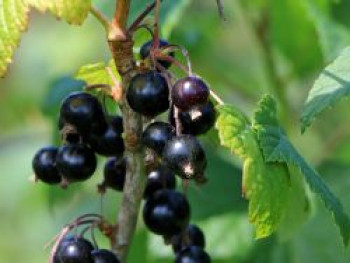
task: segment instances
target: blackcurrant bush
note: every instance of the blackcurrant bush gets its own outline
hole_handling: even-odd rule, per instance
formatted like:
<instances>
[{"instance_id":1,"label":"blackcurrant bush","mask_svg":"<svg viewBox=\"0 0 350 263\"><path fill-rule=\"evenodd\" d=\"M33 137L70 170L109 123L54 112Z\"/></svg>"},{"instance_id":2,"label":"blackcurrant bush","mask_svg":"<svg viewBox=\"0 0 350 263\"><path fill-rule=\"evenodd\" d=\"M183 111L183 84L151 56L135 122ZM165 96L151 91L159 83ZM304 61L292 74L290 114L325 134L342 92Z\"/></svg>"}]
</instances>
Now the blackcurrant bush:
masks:
<instances>
[{"instance_id":1,"label":"blackcurrant bush","mask_svg":"<svg viewBox=\"0 0 350 263\"><path fill-rule=\"evenodd\" d=\"M54 263L68 263L95 263L91 254L94 248L92 244L87 240L83 238L75 237L71 237L62 240L58 247L54 256Z\"/></svg>"},{"instance_id":2,"label":"blackcurrant bush","mask_svg":"<svg viewBox=\"0 0 350 263\"><path fill-rule=\"evenodd\" d=\"M184 248L188 246L196 246L200 247L204 249L205 247L205 238L203 233L201 229L197 226L193 224L189 224L185 230L181 233L180 234L173 237L171 241L174 252L176 253L180 251Z\"/></svg>"},{"instance_id":3,"label":"blackcurrant bush","mask_svg":"<svg viewBox=\"0 0 350 263\"><path fill-rule=\"evenodd\" d=\"M174 138L167 142L163 151L163 161L166 166L172 170L181 177L185 179L198 178L203 177L204 173L207 163L206 156L204 150L198 140L194 136L190 135L181 135Z\"/></svg>"},{"instance_id":4,"label":"blackcurrant bush","mask_svg":"<svg viewBox=\"0 0 350 263\"><path fill-rule=\"evenodd\" d=\"M145 59L145 58L149 57L151 48L153 44L153 41L151 40L142 45L140 51L140 55L141 59ZM166 60L158 59L157 58L157 62L162 65L165 69L167 69L171 66L171 62ZM161 39L159 39L159 48L161 49L168 46L170 44L166 41ZM175 56L174 52L170 52L166 55L173 57Z\"/></svg>"},{"instance_id":5,"label":"blackcurrant bush","mask_svg":"<svg viewBox=\"0 0 350 263\"><path fill-rule=\"evenodd\" d=\"M152 195L159 190L164 189L175 189L176 185L176 179L174 174L166 167L162 165L160 165L155 169L153 170L148 173L148 179L146 187L144 194L144 198L148 198Z\"/></svg>"},{"instance_id":6,"label":"blackcurrant bush","mask_svg":"<svg viewBox=\"0 0 350 263\"><path fill-rule=\"evenodd\" d=\"M111 188L117 191L122 191L124 186L126 174L126 163L125 159L122 159L114 157L108 160L105 164L104 169L104 180L99 186L100 189L103 193L105 190L105 188Z\"/></svg>"},{"instance_id":7,"label":"blackcurrant bush","mask_svg":"<svg viewBox=\"0 0 350 263\"><path fill-rule=\"evenodd\" d=\"M173 137L175 136L175 132L173 127L169 124L164 122L155 122L148 125L148 126L143 133L142 137L142 141L143 145L153 150L160 155L161 155L165 145L167 141L168 141Z\"/></svg>"},{"instance_id":8,"label":"blackcurrant bush","mask_svg":"<svg viewBox=\"0 0 350 263\"><path fill-rule=\"evenodd\" d=\"M210 263L211 261L210 257L209 256L202 248L195 246L189 246L182 250L178 253L176 255L175 263Z\"/></svg>"},{"instance_id":9,"label":"blackcurrant bush","mask_svg":"<svg viewBox=\"0 0 350 263\"><path fill-rule=\"evenodd\" d=\"M92 250L91 254L95 263L120 263L119 259L116 256L112 251L104 249L97 249L93 251Z\"/></svg>"},{"instance_id":10,"label":"blackcurrant bush","mask_svg":"<svg viewBox=\"0 0 350 263\"><path fill-rule=\"evenodd\" d=\"M187 225L189 221L190 215L190 207L186 197L182 194L173 190L164 189L166 190L160 190L155 193L148 198L145 204L143 211L143 218L145 223L149 230L157 234L169 237L180 233Z\"/></svg>"},{"instance_id":11,"label":"blackcurrant bush","mask_svg":"<svg viewBox=\"0 0 350 263\"><path fill-rule=\"evenodd\" d=\"M198 105L207 103L209 98L210 91L206 83L200 78L194 76L190 76L181 79L177 81L172 89L171 94L173 103L181 110L188 110L192 107Z\"/></svg>"},{"instance_id":12,"label":"blackcurrant bush","mask_svg":"<svg viewBox=\"0 0 350 263\"><path fill-rule=\"evenodd\" d=\"M124 142L122 137L123 129L122 125L119 124L122 123L122 118L119 116L115 116L111 118L111 121L106 130L103 134L90 133L87 141L93 150L97 153L104 156L113 156L122 155L124 151Z\"/></svg>"},{"instance_id":13,"label":"blackcurrant bush","mask_svg":"<svg viewBox=\"0 0 350 263\"><path fill-rule=\"evenodd\" d=\"M53 146L49 146L41 149L36 153L33 159L32 164L33 169L36 176L36 178L45 183L50 184L57 184L61 182L61 178L56 167L56 157L58 152L58 148Z\"/></svg>"},{"instance_id":14,"label":"blackcurrant bush","mask_svg":"<svg viewBox=\"0 0 350 263\"><path fill-rule=\"evenodd\" d=\"M102 107L97 98L90 94L85 92L74 92L64 99L61 106L60 112L61 126L68 123L74 126L80 132L78 133L87 134L92 131L96 133L102 133L107 129L107 125Z\"/></svg>"},{"instance_id":15,"label":"blackcurrant bush","mask_svg":"<svg viewBox=\"0 0 350 263\"><path fill-rule=\"evenodd\" d=\"M83 181L86 180L92 176L96 168L97 162L96 157L94 153L90 148L85 145L75 144L70 144L61 147L58 152L57 156L56 161L57 168L60 174L69 182Z\"/></svg>"},{"instance_id":16,"label":"blackcurrant bush","mask_svg":"<svg viewBox=\"0 0 350 263\"><path fill-rule=\"evenodd\" d=\"M182 129L182 134L187 134L198 135L206 133L210 128L212 128L215 123L216 117L216 112L213 104L209 100L209 102L203 105L198 105L193 107L187 111L179 111L179 119L181 123ZM173 113L171 109L169 118L173 126L175 126L175 121Z\"/></svg>"},{"instance_id":17,"label":"blackcurrant bush","mask_svg":"<svg viewBox=\"0 0 350 263\"><path fill-rule=\"evenodd\" d=\"M159 73L155 71L149 71L149 72L137 74L137 75L133 77L127 90L127 95L126 93L127 100L130 106L134 111L146 116L152 117L166 111L169 107L169 94L168 85L166 79Z\"/></svg>"}]
</instances>

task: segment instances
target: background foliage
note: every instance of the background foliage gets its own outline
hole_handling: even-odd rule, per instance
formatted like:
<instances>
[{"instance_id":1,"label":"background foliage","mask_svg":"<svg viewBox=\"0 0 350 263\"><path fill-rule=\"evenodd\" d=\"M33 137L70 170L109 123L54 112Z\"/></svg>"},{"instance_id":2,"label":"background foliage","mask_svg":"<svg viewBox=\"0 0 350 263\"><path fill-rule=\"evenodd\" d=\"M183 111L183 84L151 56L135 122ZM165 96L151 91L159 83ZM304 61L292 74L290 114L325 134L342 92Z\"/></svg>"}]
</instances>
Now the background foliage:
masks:
<instances>
[{"instance_id":1,"label":"background foliage","mask_svg":"<svg viewBox=\"0 0 350 263\"><path fill-rule=\"evenodd\" d=\"M284 0L224 1L227 22L219 20L214 1L190 0L174 1L166 0L163 15L163 36L168 38L174 43L183 45L189 50L195 71L209 82L212 88L230 103L252 116L263 93L270 93L276 98L281 111L280 118L288 135L298 151L313 164L345 206L345 211L350 212L350 197L348 190L350 183L350 125L348 121L350 110L346 101L339 102L331 109L318 114L325 104L316 100L304 107L306 111L302 114L304 103L313 84L322 70L339 55L344 48L350 44L350 20L348 15L350 0ZM102 177L97 175L87 183L72 186L66 191L41 184L31 184L28 179L31 174L31 159L36 150L43 145L57 141L56 118L60 100L71 90L81 89L81 83L69 79L81 65L103 61L108 62L109 56L103 31L100 26L93 18L89 17L82 27L71 27L48 15L31 12L29 16L30 30L24 34L7 77L0 82L0 170L3 179L0 188L0 262L45 262L48 254L42 247L69 220L82 213L100 211L100 200L95 187ZM297 194L298 186L303 184L301 177L296 179L293 200L297 205L289 204L292 218L281 224L287 225L271 237L255 241L252 227L248 221L248 206L241 196L241 161L231 158L229 152L216 146L218 137L212 132L202 140L207 148L209 163L208 171L209 183L202 188L191 186L190 191L190 200L193 211L193 219L204 229L208 242L208 251L212 256L213 262L242 263L272 263L276 262L297 263L350 262L349 248L344 249L336 227L321 201L309 192L307 202ZM146 232L140 220L138 232L132 249L130 262L172 262L171 249L162 245L162 239ZM339 93L347 95L348 85L341 85L335 91L326 89L330 80L323 73L316 83L312 94L318 94L319 87L326 87L325 93L330 94L333 102ZM347 83L350 70L346 71L350 62L346 57L349 51L345 50L339 60L341 64L332 65L327 68L332 74L338 75ZM119 194L109 192L104 199L103 213L112 220L118 208ZM315 108L319 118L300 136L301 124L299 120L303 115L303 126L307 126L312 118L305 120L305 115ZM95 1L109 16L111 1ZM132 17L149 1L144 0L133 7ZM140 46L147 36L141 32L136 35L136 46ZM300 203L304 204L303 209L298 210Z\"/></svg>"}]
</instances>

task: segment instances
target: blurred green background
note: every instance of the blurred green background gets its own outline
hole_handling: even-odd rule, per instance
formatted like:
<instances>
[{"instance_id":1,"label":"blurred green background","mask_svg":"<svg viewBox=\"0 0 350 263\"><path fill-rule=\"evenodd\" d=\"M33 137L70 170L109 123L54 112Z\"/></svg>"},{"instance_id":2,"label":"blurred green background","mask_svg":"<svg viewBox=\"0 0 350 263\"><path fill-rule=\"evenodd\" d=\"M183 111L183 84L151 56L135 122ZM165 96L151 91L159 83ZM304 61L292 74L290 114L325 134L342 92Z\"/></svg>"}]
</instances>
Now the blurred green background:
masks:
<instances>
[{"instance_id":1,"label":"blurred green background","mask_svg":"<svg viewBox=\"0 0 350 263\"><path fill-rule=\"evenodd\" d=\"M262 93L271 93L277 98L281 112L281 119L292 141L306 158L317 168L350 213L350 130L349 119L350 109L345 101L323 114L305 134L301 137L299 119L302 107L313 82L322 68L335 58L343 48L350 44L350 0L278 0L224 1L226 21L222 21L218 16L215 0L164 0L162 34L173 43L185 46L189 51L195 72L208 81L213 89L227 102L235 105L251 116ZM46 262L49 251L44 249L44 245L57 233L64 224L80 214L101 211L100 198L96 191L96 184L101 181L101 170L88 182L72 186L67 190L30 182L32 157L39 148L52 142L55 137L57 111L62 96L71 90L81 88L79 83L73 83L68 79L81 65L110 59L102 27L91 16L82 27L71 27L47 15L31 12L29 31L24 34L12 66L6 78L0 80L0 171L2 180L0 186L0 262L24 262L31 263ZM207 150L209 162L208 173L209 183L201 188L191 185L189 194L192 210L192 219L202 227L207 239L207 249L214 262L241 263L341 263L350 262L350 250L343 248L339 234L329 214L317 198L310 194L311 210L308 220L287 239L281 237L280 233L263 240L253 240L253 230L247 219L247 203L241 197L241 182L240 162L226 151L217 147L215 133L211 131L208 136L201 138ZM129 262L173 262L171 249L163 245L161 238L148 233L140 220ZM112 221L118 209L120 194L108 191L103 201L103 214ZM106 14L110 15L112 1L94 1ZM149 1L133 1L132 18ZM136 46L140 46L146 37L140 32L136 37ZM108 245L102 236L99 243L102 247Z\"/></svg>"}]
</instances>

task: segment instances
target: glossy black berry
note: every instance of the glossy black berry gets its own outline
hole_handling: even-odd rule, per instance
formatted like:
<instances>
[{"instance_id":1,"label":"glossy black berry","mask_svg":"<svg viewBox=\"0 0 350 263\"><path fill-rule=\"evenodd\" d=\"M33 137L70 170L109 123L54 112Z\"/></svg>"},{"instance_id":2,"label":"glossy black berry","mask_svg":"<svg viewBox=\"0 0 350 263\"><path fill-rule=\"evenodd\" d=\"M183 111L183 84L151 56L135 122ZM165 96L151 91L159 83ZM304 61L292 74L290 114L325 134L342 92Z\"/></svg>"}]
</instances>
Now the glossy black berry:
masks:
<instances>
[{"instance_id":1,"label":"glossy black berry","mask_svg":"<svg viewBox=\"0 0 350 263\"><path fill-rule=\"evenodd\" d=\"M202 248L195 246L189 246L182 250L178 253L176 255L175 263L210 263L211 261L210 257Z\"/></svg>"},{"instance_id":2,"label":"glossy black berry","mask_svg":"<svg viewBox=\"0 0 350 263\"><path fill-rule=\"evenodd\" d=\"M58 152L58 148L53 146L49 146L41 149L36 153L33 159L32 164L33 169L36 176L36 178L45 183L50 184L57 184L61 182L61 178L56 167L56 157Z\"/></svg>"},{"instance_id":3,"label":"glossy black berry","mask_svg":"<svg viewBox=\"0 0 350 263\"><path fill-rule=\"evenodd\" d=\"M108 160L105 164L104 169L104 180L99 186L99 187L102 192L106 189L104 188L109 188L113 189L117 191L122 191L124 186L126 174L126 164L125 159L122 159L114 157Z\"/></svg>"},{"instance_id":4,"label":"glossy black berry","mask_svg":"<svg viewBox=\"0 0 350 263\"><path fill-rule=\"evenodd\" d=\"M143 218L145 223L149 230L157 234L170 237L179 233L186 227L189 221L190 215L190 209L189 204L185 196L182 194L173 190L169 190L160 190L155 193L148 198L145 204L143 211Z\"/></svg>"},{"instance_id":5,"label":"glossy black berry","mask_svg":"<svg viewBox=\"0 0 350 263\"><path fill-rule=\"evenodd\" d=\"M90 94L85 92L74 92L64 99L61 106L60 114L61 126L67 123L72 125L82 134L87 134L91 132L99 133L103 133L107 127L107 125L102 107L97 98Z\"/></svg>"},{"instance_id":6,"label":"glossy black berry","mask_svg":"<svg viewBox=\"0 0 350 263\"><path fill-rule=\"evenodd\" d=\"M172 171L171 171L166 167L162 165L160 165L155 169L153 170L148 173L148 179L146 187L144 194L144 198L148 198L156 192L162 189L175 189L176 185L176 180L175 176Z\"/></svg>"},{"instance_id":7,"label":"glossy black berry","mask_svg":"<svg viewBox=\"0 0 350 263\"><path fill-rule=\"evenodd\" d=\"M166 166L172 170L181 177L188 179L195 178L199 178L203 176L207 163L206 156L204 150L198 140L194 136L190 135L180 135L170 140L165 146L163 153L163 161Z\"/></svg>"},{"instance_id":8,"label":"glossy black berry","mask_svg":"<svg viewBox=\"0 0 350 263\"><path fill-rule=\"evenodd\" d=\"M95 154L91 149L85 145L75 144L69 144L61 147L58 152L57 156L56 161L57 168L59 172L67 181L71 182L82 181L86 180L92 176L96 168L97 163Z\"/></svg>"},{"instance_id":9,"label":"glossy black berry","mask_svg":"<svg viewBox=\"0 0 350 263\"><path fill-rule=\"evenodd\" d=\"M124 142L122 136L123 131L122 122L122 118L119 116L113 116L105 132L101 134L90 133L87 140L89 144L95 152L101 155L106 156L113 156L122 155L124 151Z\"/></svg>"},{"instance_id":10,"label":"glossy black berry","mask_svg":"<svg viewBox=\"0 0 350 263\"><path fill-rule=\"evenodd\" d=\"M205 247L205 237L201 229L197 226L193 224L191 224L187 226L187 227L183 232L178 235L174 236L171 241L174 252L176 253L189 246L196 246L204 249Z\"/></svg>"},{"instance_id":11,"label":"glossy black berry","mask_svg":"<svg viewBox=\"0 0 350 263\"><path fill-rule=\"evenodd\" d=\"M92 262L97 263L120 263L119 259L116 256L112 251L104 249L98 249L93 251L92 250L91 254L94 261Z\"/></svg>"},{"instance_id":12,"label":"glossy black berry","mask_svg":"<svg viewBox=\"0 0 350 263\"><path fill-rule=\"evenodd\" d=\"M216 118L216 112L214 106L211 101L203 105L198 105L193 107L187 111L179 111L179 119L181 123L182 129L182 133L185 134L197 135L204 134L214 126ZM169 117L172 124L175 126L175 121L173 113L173 110L172 110Z\"/></svg>"},{"instance_id":13,"label":"glossy black berry","mask_svg":"<svg viewBox=\"0 0 350 263\"><path fill-rule=\"evenodd\" d=\"M181 110L188 110L192 107L198 105L207 103L209 98L210 91L206 83L202 79L193 76L189 76L184 78L177 81L172 89L171 95L173 103Z\"/></svg>"},{"instance_id":14,"label":"glossy black berry","mask_svg":"<svg viewBox=\"0 0 350 263\"><path fill-rule=\"evenodd\" d=\"M151 48L153 44L153 41L151 40L142 45L142 46L140 50L140 55L141 59L145 59L145 58L149 57ZM158 59L157 58L157 62L163 67L166 69L167 69L171 66L171 62L166 60ZM159 39L159 49L161 49L168 46L170 44L166 41L161 39ZM166 55L173 57L175 56L174 52L170 52Z\"/></svg>"},{"instance_id":15,"label":"glossy black berry","mask_svg":"<svg viewBox=\"0 0 350 263\"><path fill-rule=\"evenodd\" d=\"M173 137L175 136L175 132L173 127L169 124L164 122L155 122L148 125L148 126L144 131L142 137L142 141L143 145L153 150L160 155L161 155L165 145L167 141L168 141Z\"/></svg>"},{"instance_id":16,"label":"glossy black berry","mask_svg":"<svg viewBox=\"0 0 350 263\"><path fill-rule=\"evenodd\" d=\"M132 78L126 94L127 100L130 106L134 111L146 116L155 116L165 111L169 108L169 92L167 82L163 76L159 73L155 71L150 71L145 73L141 73Z\"/></svg>"},{"instance_id":17,"label":"glossy black berry","mask_svg":"<svg viewBox=\"0 0 350 263\"><path fill-rule=\"evenodd\" d=\"M64 239L58 247L55 255L54 256L54 263L68 263L94 263L91 253L92 252L94 248L92 244L87 240L83 238L73 237L71 237L67 239Z\"/></svg>"}]
</instances>

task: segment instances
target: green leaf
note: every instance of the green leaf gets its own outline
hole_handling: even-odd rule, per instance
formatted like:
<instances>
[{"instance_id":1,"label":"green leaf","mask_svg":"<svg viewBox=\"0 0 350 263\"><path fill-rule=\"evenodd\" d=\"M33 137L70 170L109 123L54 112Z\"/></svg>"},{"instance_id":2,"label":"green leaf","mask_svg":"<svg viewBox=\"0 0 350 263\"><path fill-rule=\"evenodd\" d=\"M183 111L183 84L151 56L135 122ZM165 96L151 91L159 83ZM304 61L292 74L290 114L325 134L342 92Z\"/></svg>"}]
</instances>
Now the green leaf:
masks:
<instances>
[{"instance_id":1,"label":"green leaf","mask_svg":"<svg viewBox=\"0 0 350 263\"><path fill-rule=\"evenodd\" d=\"M108 64L104 62L100 62L92 64L85 65L80 68L77 72L75 76L76 79L82 80L89 84L89 85L100 84L107 84L112 86L114 84L113 81L111 74L110 74L108 69L110 69L113 74L116 78L118 80L120 79L119 75L117 71L114 63L111 59Z\"/></svg>"},{"instance_id":2,"label":"green leaf","mask_svg":"<svg viewBox=\"0 0 350 263\"><path fill-rule=\"evenodd\" d=\"M20 39L21 33L27 28L28 20L28 13L29 9L27 3L23 0L1 0L0 5L0 77L4 76L7 70L8 64L12 62L12 58L17 47Z\"/></svg>"},{"instance_id":3,"label":"green leaf","mask_svg":"<svg viewBox=\"0 0 350 263\"><path fill-rule=\"evenodd\" d=\"M289 189L288 186L288 173L287 168L284 164L276 163L265 163L262 156L255 133L251 130L251 125L246 117L232 106L220 106L218 110L220 114L216 124L219 134L221 144L229 149L243 159L243 192L246 198L249 199L249 218L256 228L256 238L262 238L268 236L276 230L284 214Z\"/></svg>"},{"instance_id":4,"label":"green leaf","mask_svg":"<svg viewBox=\"0 0 350 263\"><path fill-rule=\"evenodd\" d=\"M314 84L310 91L302 113L301 121L302 127L302 132L304 132L308 126L310 126L313 120L324 110L332 106L336 103L343 98L347 97L350 93L350 47L347 47L335 61L331 64L325 68Z\"/></svg>"},{"instance_id":5,"label":"green leaf","mask_svg":"<svg viewBox=\"0 0 350 263\"><path fill-rule=\"evenodd\" d=\"M60 19L64 19L66 21L71 24L79 25L82 24L87 17L89 13L91 5L91 0L26 0L31 6L35 8L41 12L45 12L48 11Z\"/></svg>"},{"instance_id":6,"label":"green leaf","mask_svg":"<svg viewBox=\"0 0 350 263\"><path fill-rule=\"evenodd\" d=\"M263 152L266 161L274 163L279 162L298 167L304 176L312 191L317 194L323 201L326 207L333 215L336 223L339 228L345 245L348 245L350 236L350 220L348 216L344 211L343 206L330 190L318 173L308 164L296 150L285 135L278 123L277 118L276 104L271 96L266 96L261 100L259 109L255 115L255 120L254 127L257 132L261 148Z\"/></svg>"}]
</instances>

